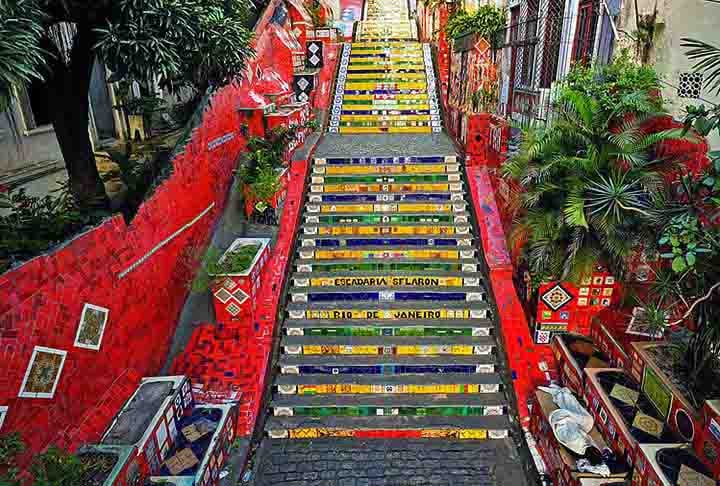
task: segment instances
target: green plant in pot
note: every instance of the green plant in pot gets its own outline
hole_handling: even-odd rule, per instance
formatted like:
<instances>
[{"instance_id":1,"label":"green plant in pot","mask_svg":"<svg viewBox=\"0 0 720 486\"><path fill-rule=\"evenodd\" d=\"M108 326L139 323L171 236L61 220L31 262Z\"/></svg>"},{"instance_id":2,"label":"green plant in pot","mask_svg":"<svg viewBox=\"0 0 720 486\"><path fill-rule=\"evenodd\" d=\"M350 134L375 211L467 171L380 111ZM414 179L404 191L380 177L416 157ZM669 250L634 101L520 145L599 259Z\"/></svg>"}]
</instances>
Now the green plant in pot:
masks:
<instances>
[{"instance_id":1,"label":"green plant in pot","mask_svg":"<svg viewBox=\"0 0 720 486\"><path fill-rule=\"evenodd\" d=\"M648 134L643 131L645 121L657 115L656 106L649 93L627 89L604 101L571 85L563 89L555 109L558 117L543 128L526 129L519 154L505 163L502 169L504 176L520 186L517 197L520 202L515 215L511 239L520 248L519 259L528 265L536 288L541 282L560 279L576 281L599 265L606 266L619 279L625 274L627 257L643 243L654 239L655 232L652 196L663 182L660 172L674 161L656 158L655 148L661 141L685 137L680 129Z\"/></svg>"}]
</instances>

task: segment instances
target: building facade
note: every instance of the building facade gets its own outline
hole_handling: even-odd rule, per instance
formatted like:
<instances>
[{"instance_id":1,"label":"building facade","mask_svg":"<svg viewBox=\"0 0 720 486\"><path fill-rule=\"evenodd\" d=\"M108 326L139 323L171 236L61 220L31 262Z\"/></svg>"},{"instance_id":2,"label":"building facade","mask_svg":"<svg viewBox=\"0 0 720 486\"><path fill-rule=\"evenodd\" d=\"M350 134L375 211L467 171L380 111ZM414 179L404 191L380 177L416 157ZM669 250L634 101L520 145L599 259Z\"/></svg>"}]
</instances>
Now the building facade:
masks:
<instances>
[{"instance_id":1,"label":"building facade","mask_svg":"<svg viewBox=\"0 0 720 486\"><path fill-rule=\"evenodd\" d=\"M692 63L686 56L681 39L688 37L719 44L720 3L709 0L533 0L509 0L506 5L508 13L508 27L504 37L501 72L500 113L516 120L528 120L547 121L558 84L576 62L607 63L621 48L628 48L640 62L653 65L662 79L662 94L671 113L677 118L683 118L686 105L703 103L707 105L720 103L720 98L703 86L702 75L693 72ZM650 29L649 35L637 34L643 29ZM717 137L712 142L716 147L719 141ZM648 43L638 40L648 37Z\"/></svg>"},{"instance_id":2,"label":"building facade","mask_svg":"<svg viewBox=\"0 0 720 486\"><path fill-rule=\"evenodd\" d=\"M0 113L0 177L11 173L22 172L24 168L34 166L44 162L62 161L62 154L52 124L47 92L42 81L34 81L28 84L15 87L15 92L8 110ZM90 105L90 124L88 128L92 142L98 145L101 141L123 137L121 118L113 107L116 103L112 85L106 82L107 74L104 66L96 61L93 69L89 93ZM54 26L50 34L62 55L67 56L69 63L69 53L76 30L73 24L61 23Z\"/></svg>"}]
</instances>

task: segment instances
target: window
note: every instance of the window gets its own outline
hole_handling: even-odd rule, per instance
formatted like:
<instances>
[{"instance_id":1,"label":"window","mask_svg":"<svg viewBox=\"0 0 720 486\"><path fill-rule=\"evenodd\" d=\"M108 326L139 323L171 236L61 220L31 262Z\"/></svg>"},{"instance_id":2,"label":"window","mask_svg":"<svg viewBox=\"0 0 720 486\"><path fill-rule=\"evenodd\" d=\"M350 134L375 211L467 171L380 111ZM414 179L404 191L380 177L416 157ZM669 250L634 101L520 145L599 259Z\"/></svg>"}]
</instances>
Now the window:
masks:
<instances>
[{"instance_id":1,"label":"window","mask_svg":"<svg viewBox=\"0 0 720 486\"><path fill-rule=\"evenodd\" d=\"M42 81L38 80L33 80L33 82L18 90L20 105L25 123L26 130L32 130L52 123L51 113L50 111L47 90Z\"/></svg>"},{"instance_id":2,"label":"window","mask_svg":"<svg viewBox=\"0 0 720 486\"><path fill-rule=\"evenodd\" d=\"M598 7L595 0L582 0L579 6L573 52L572 60L575 62L587 63L591 60L593 53L595 41L595 36L598 18Z\"/></svg>"}]
</instances>

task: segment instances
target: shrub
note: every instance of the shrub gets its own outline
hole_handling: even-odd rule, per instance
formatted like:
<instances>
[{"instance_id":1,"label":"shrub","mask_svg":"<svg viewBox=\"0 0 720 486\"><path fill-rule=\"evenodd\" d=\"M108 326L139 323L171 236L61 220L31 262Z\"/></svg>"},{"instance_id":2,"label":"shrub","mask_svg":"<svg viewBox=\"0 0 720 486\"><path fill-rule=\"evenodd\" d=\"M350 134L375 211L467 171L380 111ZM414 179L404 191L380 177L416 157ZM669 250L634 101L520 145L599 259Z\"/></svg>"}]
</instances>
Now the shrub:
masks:
<instances>
[{"instance_id":1,"label":"shrub","mask_svg":"<svg viewBox=\"0 0 720 486\"><path fill-rule=\"evenodd\" d=\"M493 35L505 27L505 19L506 15L505 10L491 5L481 5L476 12L469 14L465 10L460 10L450 17L446 26L446 33L451 39L456 39L468 34L477 34L486 39L491 39Z\"/></svg>"},{"instance_id":2,"label":"shrub","mask_svg":"<svg viewBox=\"0 0 720 486\"><path fill-rule=\"evenodd\" d=\"M660 89L660 78L652 67L637 64L630 57L629 53L625 50L609 64L589 66L578 63L574 65L564 81L564 89L585 94L598 101L604 113L618 115L628 113L662 111L662 99L654 94Z\"/></svg>"}]
</instances>

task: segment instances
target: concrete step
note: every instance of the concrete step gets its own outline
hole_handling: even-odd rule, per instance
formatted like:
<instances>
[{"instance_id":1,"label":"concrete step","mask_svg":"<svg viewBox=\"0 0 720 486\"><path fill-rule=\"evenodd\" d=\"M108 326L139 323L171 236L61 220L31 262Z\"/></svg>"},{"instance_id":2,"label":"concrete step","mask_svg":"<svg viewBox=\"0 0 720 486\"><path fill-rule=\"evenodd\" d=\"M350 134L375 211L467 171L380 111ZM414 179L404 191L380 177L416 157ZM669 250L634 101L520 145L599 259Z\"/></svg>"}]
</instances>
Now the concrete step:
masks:
<instances>
[{"instance_id":1,"label":"concrete step","mask_svg":"<svg viewBox=\"0 0 720 486\"><path fill-rule=\"evenodd\" d=\"M330 237L334 238L360 236L380 238L393 238L400 239L413 236L431 238L459 237L463 239L472 239L471 226L464 224L449 224L437 223L433 224L421 223L400 223L390 224L382 223L378 224L358 223L346 223L341 226L310 223L304 223L301 228L303 235L315 238L320 237ZM399 241L397 245L403 245Z\"/></svg>"},{"instance_id":2,"label":"concrete step","mask_svg":"<svg viewBox=\"0 0 720 486\"><path fill-rule=\"evenodd\" d=\"M327 385L352 385L379 386L382 391L374 392L331 390L324 392L329 394L386 393L432 394L437 393L459 394L470 393L498 393L501 388L502 380L498 373L418 373L416 374L386 375L358 374L333 375L329 374L307 375L281 374L276 376L274 383L281 394L303 394L303 387ZM433 386L448 387L443 391L432 391ZM395 390L385 387L402 387L409 387L414 386L419 388L404 389L400 388ZM295 391L289 391L290 387L296 387ZM319 390L317 394L324 394Z\"/></svg>"},{"instance_id":3,"label":"concrete step","mask_svg":"<svg viewBox=\"0 0 720 486\"><path fill-rule=\"evenodd\" d=\"M375 215L378 213L384 213L413 214L417 213L426 214L440 214L444 213L467 214L467 204L463 201L457 201L452 203L448 202L440 203L411 202L403 203L358 203L352 202L314 203L307 203L305 209L306 215L327 214L339 214L343 215L356 214L364 214Z\"/></svg>"},{"instance_id":4,"label":"concrete step","mask_svg":"<svg viewBox=\"0 0 720 486\"><path fill-rule=\"evenodd\" d=\"M358 175L387 176L396 174L403 175L446 174L459 174L460 167L458 163L441 162L434 164L415 164L411 163L401 164L334 164L330 165L322 164L313 164L313 174L316 176L349 176Z\"/></svg>"},{"instance_id":5,"label":"concrete step","mask_svg":"<svg viewBox=\"0 0 720 486\"><path fill-rule=\"evenodd\" d=\"M470 302L485 301L487 297L483 288L452 287L446 288L432 288L402 287L389 289L385 287L350 287L339 289L322 288L292 288L290 292L291 302L327 302L334 301L338 302L349 301L380 302L423 302L427 301L434 302L438 301L449 302Z\"/></svg>"},{"instance_id":6,"label":"concrete step","mask_svg":"<svg viewBox=\"0 0 720 486\"><path fill-rule=\"evenodd\" d=\"M352 253L340 253L331 256L346 255L346 258L387 258L407 256L418 253L403 251L413 249L425 249L434 250L436 255L440 257L449 255L445 252L437 253L438 249L444 248L461 250L460 257L471 258L475 255L475 250L471 247L475 238L471 235L402 235L403 234L393 236L387 235L325 235L321 236L304 234L299 236L304 258L308 255L305 250L317 250L316 258L326 258L331 254L323 253L323 249L334 250L346 249Z\"/></svg>"},{"instance_id":7,"label":"concrete step","mask_svg":"<svg viewBox=\"0 0 720 486\"><path fill-rule=\"evenodd\" d=\"M451 173L445 173L444 169L441 173L426 173L422 172L398 174L381 174L376 168L375 172L371 172L350 174L326 174L322 175L318 174L311 176L311 184L337 184L348 183L352 184L365 183L381 183L385 184L392 183L398 184L402 183L417 184L421 183L454 182L461 182L461 176L459 172Z\"/></svg>"},{"instance_id":8,"label":"concrete step","mask_svg":"<svg viewBox=\"0 0 720 486\"><path fill-rule=\"evenodd\" d=\"M379 194L387 195L389 193L432 193L436 192L447 193L457 193L464 194L464 187L462 182L448 182L444 183L355 183L333 184L310 184L310 193L337 194L337 195L363 193L364 195Z\"/></svg>"},{"instance_id":9,"label":"concrete step","mask_svg":"<svg viewBox=\"0 0 720 486\"><path fill-rule=\"evenodd\" d=\"M353 82L362 80L362 82L380 82L384 83L389 82L403 82L411 80L426 80L426 76L425 72L412 72L398 73L393 71L381 72L374 71L368 72L362 72L348 72L347 78L348 82Z\"/></svg>"},{"instance_id":10,"label":"concrete step","mask_svg":"<svg viewBox=\"0 0 720 486\"><path fill-rule=\"evenodd\" d=\"M429 395L357 393L353 395L333 395L329 397L322 395L279 395L271 401L270 406L275 409L274 415L284 415L282 412L278 413L278 409L335 407L339 408L354 407L401 408L419 408L424 409L454 407L471 407L491 409L494 415L504 415L507 401L504 393L481 393L469 395L453 394L429 394ZM428 416L434 413L427 413ZM450 415L459 415L451 413ZM487 415L482 413L478 415Z\"/></svg>"},{"instance_id":11,"label":"concrete step","mask_svg":"<svg viewBox=\"0 0 720 486\"><path fill-rule=\"evenodd\" d=\"M466 319L417 320L395 320L390 322L386 322L363 319L344 319L340 320L326 319L294 319L290 318L285 320L283 328L288 329L327 328L347 327L356 328L372 327L396 329L407 328L425 328L432 329L441 328L460 329L464 328L471 329L487 329L487 333L479 333L479 335L489 335L490 330L494 325L490 318Z\"/></svg>"},{"instance_id":12,"label":"concrete step","mask_svg":"<svg viewBox=\"0 0 720 486\"><path fill-rule=\"evenodd\" d=\"M284 354L279 357L278 365L284 374L286 369L289 374L298 374L289 368L316 367L328 370L326 371L319 370L312 373L333 374L340 374L333 369L345 367L394 367L398 368L418 366L447 367L449 372L456 372L450 368L459 366L472 367L477 372L493 372L487 367L496 365L497 358L493 354L423 356L407 355L334 355L327 354L315 355L290 355ZM301 375L303 370L297 370Z\"/></svg>"},{"instance_id":13,"label":"concrete step","mask_svg":"<svg viewBox=\"0 0 720 486\"><path fill-rule=\"evenodd\" d=\"M380 239L374 238L360 239L356 238L332 236L322 237L303 235L298 253L303 260L343 260L362 259L399 260L403 259L442 260L472 260L476 258L476 249L470 246L473 238L468 238L456 237L431 238L433 244L429 245L430 238L424 237L402 237L401 240L407 244L388 246L395 243L401 239L384 237ZM343 247L331 242L326 246L318 246L318 241L329 240L345 241ZM305 240L315 240L315 245L304 244ZM379 244L374 244L372 240L377 240ZM418 243L411 245L406 243Z\"/></svg>"},{"instance_id":14,"label":"concrete step","mask_svg":"<svg viewBox=\"0 0 720 486\"><path fill-rule=\"evenodd\" d=\"M462 417L422 416L406 416L391 415L387 416L363 417L270 417L266 423L265 430L271 438L299 438L336 436L337 437L360 437L364 435L353 435L353 431L377 431L386 430L409 431L414 430L422 433L417 437L441 437L470 440L503 439L507 437L511 423L507 415Z\"/></svg>"},{"instance_id":15,"label":"concrete step","mask_svg":"<svg viewBox=\"0 0 720 486\"><path fill-rule=\"evenodd\" d=\"M335 194L327 193L312 193L308 195L308 203L314 203L392 203L396 202L437 203L449 202L456 203L465 203L464 196L464 191L426 191L393 193L373 191L362 193L339 193Z\"/></svg>"},{"instance_id":16,"label":"concrete step","mask_svg":"<svg viewBox=\"0 0 720 486\"><path fill-rule=\"evenodd\" d=\"M479 262L475 259L429 259L424 261L417 258L398 259L394 258L387 262L359 262L355 259L337 260L330 262L322 260L305 260L294 263L298 273L309 273L315 271L325 272L334 271L400 271L413 272L420 270L460 271L472 273L479 271Z\"/></svg>"},{"instance_id":17,"label":"concrete step","mask_svg":"<svg viewBox=\"0 0 720 486\"><path fill-rule=\"evenodd\" d=\"M322 225L332 225L358 223L371 224L390 224L409 223L413 224L434 223L444 223L467 224L470 219L469 213L465 212L457 212L453 213L448 211L444 214L438 213L408 213L384 215L382 214L362 214L357 212L351 213L338 213L322 215L318 215L306 212L304 219L306 223Z\"/></svg>"},{"instance_id":18,"label":"concrete step","mask_svg":"<svg viewBox=\"0 0 720 486\"><path fill-rule=\"evenodd\" d=\"M364 336L350 336L282 335L281 342L282 347L295 346L385 346L391 347L406 346L410 347L439 346L446 347L461 346L494 347L496 343L494 336L468 335L417 336L388 336L384 335ZM480 355L489 353L476 353Z\"/></svg>"},{"instance_id":19,"label":"concrete step","mask_svg":"<svg viewBox=\"0 0 720 486\"><path fill-rule=\"evenodd\" d=\"M361 302L343 302L335 304L331 302L295 303L290 302L286 307L289 312L300 311L315 311L348 312L356 310L366 310L377 314L379 318L387 318L391 313L395 319L440 319L456 317L451 314L456 311L460 314L455 318L485 318L490 306L484 302L432 302L433 307L427 302L379 302L375 303ZM345 315L340 317L330 317L339 319L356 317ZM410 313L410 316L404 317L404 313ZM325 318L317 316L309 318Z\"/></svg>"},{"instance_id":20,"label":"concrete step","mask_svg":"<svg viewBox=\"0 0 720 486\"><path fill-rule=\"evenodd\" d=\"M291 279L295 287L319 287L342 288L346 286L369 285L381 284L391 288L408 282L418 278L431 279L426 281L435 286L459 285L472 286L484 286L484 276L478 272L473 273L459 272L429 271L419 271L410 273L398 271L389 271L387 272L314 272L310 278L307 274L297 273L292 274Z\"/></svg>"}]
</instances>

